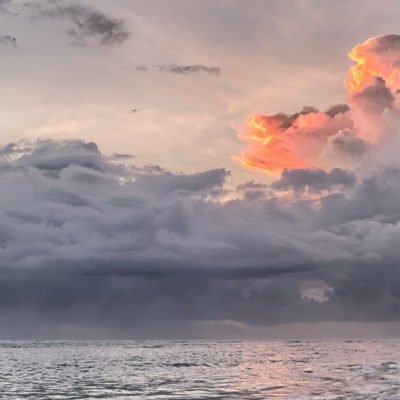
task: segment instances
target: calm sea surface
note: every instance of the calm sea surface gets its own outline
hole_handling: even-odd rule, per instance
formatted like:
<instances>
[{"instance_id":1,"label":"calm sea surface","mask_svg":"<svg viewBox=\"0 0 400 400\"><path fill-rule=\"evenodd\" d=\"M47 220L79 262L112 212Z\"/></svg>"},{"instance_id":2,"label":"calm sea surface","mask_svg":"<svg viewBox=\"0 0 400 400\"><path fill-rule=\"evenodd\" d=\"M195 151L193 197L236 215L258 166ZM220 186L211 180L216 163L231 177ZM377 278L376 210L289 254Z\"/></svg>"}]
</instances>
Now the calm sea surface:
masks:
<instances>
[{"instance_id":1,"label":"calm sea surface","mask_svg":"<svg viewBox=\"0 0 400 400\"><path fill-rule=\"evenodd\" d=\"M122 341L56 342L38 341L32 342L0 342L0 399L7 399L236 399L400 399L400 341L356 342L229 342L185 341Z\"/></svg>"}]
</instances>

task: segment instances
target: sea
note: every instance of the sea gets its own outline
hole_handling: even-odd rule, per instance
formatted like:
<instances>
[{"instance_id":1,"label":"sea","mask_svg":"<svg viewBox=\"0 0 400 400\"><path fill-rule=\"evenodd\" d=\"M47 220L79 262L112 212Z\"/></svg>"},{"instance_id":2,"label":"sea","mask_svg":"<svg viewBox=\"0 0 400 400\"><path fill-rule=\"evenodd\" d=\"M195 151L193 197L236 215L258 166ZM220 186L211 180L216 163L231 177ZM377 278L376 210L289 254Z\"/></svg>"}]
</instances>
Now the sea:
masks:
<instances>
[{"instance_id":1,"label":"sea","mask_svg":"<svg viewBox=\"0 0 400 400\"><path fill-rule=\"evenodd\" d=\"M190 400L235 399L245 400L276 399L400 399L400 341L396 340L379 341L273 341L269 342L239 341L20 341L0 341L0 399L139 399L160 400L173 399Z\"/></svg>"}]
</instances>

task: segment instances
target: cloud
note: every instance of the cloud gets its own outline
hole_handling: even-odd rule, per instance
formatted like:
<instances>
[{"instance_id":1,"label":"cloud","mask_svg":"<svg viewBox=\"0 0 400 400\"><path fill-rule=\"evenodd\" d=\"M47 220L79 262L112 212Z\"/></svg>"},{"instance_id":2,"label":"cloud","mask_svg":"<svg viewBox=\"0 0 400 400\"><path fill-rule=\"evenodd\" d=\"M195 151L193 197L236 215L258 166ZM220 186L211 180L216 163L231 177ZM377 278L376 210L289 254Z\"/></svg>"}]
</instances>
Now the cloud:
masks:
<instances>
[{"instance_id":1,"label":"cloud","mask_svg":"<svg viewBox=\"0 0 400 400\"><path fill-rule=\"evenodd\" d=\"M265 198L266 194L266 190L268 189L268 185L267 184L257 183L253 181L252 181L241 184L236 187L236 191L239 193L243 193L244 198L247 200L257 200L263 198Z\"/></svg>"},{"instance_id":2,"label":"cloud","mask_svg":"<svg viewBox=\"0 0 400 400\"><path fill-rule=\"evenodd\" d=\"M164 172L160 174L149 176L141 176L136 179L135 185L145 192L149 191L153 192L156 191L159 195L163 194L167 194L174 191L187 192L191 193L196 192L207 192L216 188L220 188L224 184L225 178L230 174L224 169L216 169L205 172L193 174L189 176L185 175L178 175L168 172Z\"/></svg>"},{"instance_id":3,"label":"cloud","mask_svg":"<svg viewBox=\"0 0 400 400\"><path fill-rule=\"evenodd\" d=\"M371 86L366 87L359 92L354 95L351 100L353 104L356 103L360 107L361 107L368 113L376 113L380 114L386 109L392 109L395 99L394 95L391 92L386 86L385 81L381 78L376 78L374 82Z\"/></svg>"},{"instance_id":4,"label":"cloud","mask_svg":"<svg viewBox=\"0 0 400 400\"><path fill-rule=\"evenodd\" d=\"M81 44L86 45L90 39L95 39L100 45L112 45L119 44L127 40L129 36L129 32L126 28L123 20L108 16L104 13L89 6L83 5L76 3L62 2L54 0L49 2L44 6L40 3L27 3L27 7L31 9L35 15L68 21L71 25L68 31L69 36L71 36L73 44Z\"/></svg>"},{"instance_id":5,"label":"cloud","mask_svg":"<svg viewBox=\"0 0 400 400\"><path fill-rule=\"evenodd\" d=\"M221 68L213 66L198 65L179 65L171 64L169 65L147 66L144 65L136 67L136 72L146 72L150 70L156 70L160 72L164 72L183 75L203 73L210 75L216 76L221 73Z\"/></svg>"},{"instance_id":6,"label":"cloud","mask_svg":"<svg viewBox=\"0 0 400 400\"><path fill-rule=\"evenodd\" d=\"M165 66L160 66L160 71L163 71L178 74L183 74L183 75L203 72L208 74L211 75L219 75L221 71L220 68L201 65L186 65L182 66L178 65L167 65Z\"/></svg>"},{"instance_id":7,"label":"cloud","mask_svg":"<svg viewBox=\"0 0 400 400\"><path fill-rule=\"evenodd\" d=\"M345 113L349 111L350 109L350 107L346 104L340 104L332 106L326 111L326 114L333 118L334 117L339 114Z\"/></svg>"},{"instance_id":8,"label":"cloud","mask_svg":"<svg viewBox=\"0 0 400 400\"><path fill-rule=\"evenodd\" d=\"M43 171L58 172L64 169L70 165L77 165L91 169L100 171L104 170L105 166L104 162L101 157L96 144L92 142L86 143L79 141L56 142L49 140L42 140L37 142L38 146L24 148L20 148L15 145L5 147L5 153L9 156L15 154L20 156L16 162L17 165L22 167L29 166Z\"/></svg>"},{"instance_id":9,"label":"cloud","mask_svg":"<svg viewBox=\"0 0 400 400\"><path fill-rule=\"evenodd\" d=\"M94 142L45 140L16 142L0 148L0 308L0 337L6 329L27 332L33 327L65 326L112 330L158 335L200 325L251 327L312 321L399 321L400 300L397 244L400 238L400 166L388 156L388 148L398 160L399 141L395 140L398 126L397 94L382 78L375 77L370 84L354 92L348 105L337 105L323 112L309 106L295 114L256 115L250 120L246 138L256 145L260 162L275 166L279 175L272 184L264 178L239 185L234 193L230 192L230 174L224 167L193 173L175 173L156 165L140 166L128 155L106 156ZM362 121L381 129L376 142L366 136ZM392 128L384 146L382 139L390 119ZM322 293L320 300L307 296L312 292ZM341 164L346 157L351 165L345 168ZM271 158L268 151L272 148L278 152Z\"/></svg>"},{"instance_id":10,"label":"cloud","mask_svg":"<svg viewBox=\"0 0 400 400\"><path fill-rule=\"evenodd\" d=\"M335 135L340 130L353 128L353 123L349 114L348 107L336 106L325 112L320 111L312 107L306 107L300 112L288 115L283 113L271 115L254 114L247 118L245 125L239 132L239 137L249 145L236 159L245 167L270 172L279 172L286 168L315 168L327 163L323 158L325 146L331 136Z\"/></svg>"},{"instance_id":11,"label":"cloud","mask_svg":"<svg viewBox=\"0 0 400 400\"><path fill-rule=\"evenodd\" d=\"M272 187L275 189L285 190L290 189L296 191L303 191L307 189L312 192L320 192L326 190L331 190L337 188L342 189L355 186L356 178L354 174L350 171L343 170L338 168L334 168L330 172L320 169L301 169L289 170L287 169L283 170L281 177L279 180L272 183Z\"/></svg>"},{"instance_id":12,"label":"cloud","mask_svg":"<svg viewBox=\"0 0 400 400\"><path fill-rule=\"evenodd\" d=\"M400 83L399 79L400 59L400 35L390 34L392 35L384 35L372 38L356 46L350 51L349 56L356 64L350 69L348 79L346 83L349 92L353 94L361 91L369 86L373 86L377 78L385 82L386 86L392 91L398 90Z\"/></svg>"},{"instance_id":13,"label":"cloud","mask_svg":"<svg viewBox=\"0 0 400 400\"><path fill-rule=\"evenodd\" d=\"M191 174L177 174L158 168L146 168L118 163L117 159L103 155L95 144L76 140L61 141L39 140L11 144L0 149L0 183L3 191L0 200L0 294L1 326L13 326L17 315L20 322L26 319L27 330L50 324L90 327L94 329L117 329L128 332L164 332L174 325L190 326L194 321L231 321L252 326L323 320L399 320L400 297L396 288L400 278L396 268L398 261L397 243L400 236L400 170L382 169L367 177L356 179L353 173L343 170L288 170L270 187L263 183L250 182L240 186L236 200L226 200L225 180L230 176L224 168ZM302 295L303 282L319 281L326 292L321 303ZM311 198L296 195L306 189L316 195ZM294 192L292 199L279 195L290 190Z\"/></svg>"},{"instance_id":14,"label":"cloud","mask_svg":"<svg viewBox=\"0 0 400 400\"><path fill-rule=\"evenodd\" d=\"M239 192L244 192L250 190L260 190L264 189L268 187L268 185L262 183L258 183L253 181L250 181L243 184L238 185L236 189Z\"/></svg>"},{"instance_id":15,"label":"cloud","mask_svg":"<svg viewBox=\"0 0 400 400\"><path fill-rule=\"evenodd\" d=\"M312 107L306 107L300 113L271 115L257 114L251 115L239 131L239 136L248 145L236 159L245 167L272 173L278 173L285 169L306 168L347 167L350 163L354 167L365 156L369 156L372 149L377 153L384 142L390 129L387 122L388 114L396 115L400 110L398 96L400 85L400 40L398 35L387 35L369 39L365 42L356 46L350 51L349 56L356 63L350 68L346 86L347 91L346 104L335 105L324 113Z\"/></svg>"},{"instance_id":16,"label":"cloud","mask_svg":"<svg viewBox=\"0 0 400 400\"><path fill-rule=\"evenodd\" d=\"M17 46L17 41L15 37L8 35L2 35L4 36L0 36L0 44L6 46L16 48Z\"/></svg>"},{"instance_id":17,"label":"cloud","mask_svg":"<svg viewBox=\"0 0 400 400\"><path fill-rule=\"evenodd\" d=\"M118 160L129 160L135 158L135 156L130 154L115 153L112 157L113 159Z\"/></svg>"},{"instance_id":18,"label":"cloud","mask_svg":"<svg viewBox=\"0 0 400 400\"><path fill-rule=\"evenodd\" d=\"M326 153L336 154L340 154L340 157L348 156L349 158L353 160L365 154L370 148L370 144L366 141L360 138L350 129L344 129L339 131L334 135L329 138L326 148Z\"/></svg>"},{"instance_id":19,"label":"cloud","mask_svg":"<svg viewBox=\"0 0 400 400\"><path fill-rule=\"evenodd\" d=\"M6 7L4 7L10 4L11 4L11 0L0 0L0 12L4 12L8 13L8 11Z\"/></svg>"}]
</instances>

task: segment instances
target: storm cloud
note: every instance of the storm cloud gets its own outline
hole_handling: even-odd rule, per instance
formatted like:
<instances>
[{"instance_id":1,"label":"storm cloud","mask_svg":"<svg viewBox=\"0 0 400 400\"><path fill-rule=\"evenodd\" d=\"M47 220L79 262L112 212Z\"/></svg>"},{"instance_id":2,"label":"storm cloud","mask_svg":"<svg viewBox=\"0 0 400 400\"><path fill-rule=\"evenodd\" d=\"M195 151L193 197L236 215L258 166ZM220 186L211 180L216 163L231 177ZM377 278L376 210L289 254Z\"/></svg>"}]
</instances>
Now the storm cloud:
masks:
<instances>
[{"instance_id":1,"label":"storm cloud","mask_svg":"<svg viewBox=\"0 0 400 400\"><path fill-rule=\"evenodd\" d=\"M400 277L395 267L399 261L396 246L400 233L400 169L387 169L358 180L348 171L285 171L277 182L273 183L274 195L267 191L268 185L251 182L242 186L236 199L227 201L225 183L229 175L223 168L192 174L176 174L167 171L124 164L101 153L96 144L77 140L61 141L39 140L11 144L0 149L0 182L2 189L0 204L0 274L2 322L15 323L16 316L36 316L35 324L58 324L134 330L145 326L160 327L175 323L190 324L194 321L231 320L250 325L269 325L302 321L341 320L379 321L399 319L400 296L397 289ZM325 299L322 303L303 296L302 283L310 281L320 282ZM317 194L333 185L336 191L323 194L318 198L297 197L296 193L306 186ZM282 190L293 190L293 199L275 197ZM247 196L246 191L264 191L264 196Z\"/></svg>"}]
</instances>

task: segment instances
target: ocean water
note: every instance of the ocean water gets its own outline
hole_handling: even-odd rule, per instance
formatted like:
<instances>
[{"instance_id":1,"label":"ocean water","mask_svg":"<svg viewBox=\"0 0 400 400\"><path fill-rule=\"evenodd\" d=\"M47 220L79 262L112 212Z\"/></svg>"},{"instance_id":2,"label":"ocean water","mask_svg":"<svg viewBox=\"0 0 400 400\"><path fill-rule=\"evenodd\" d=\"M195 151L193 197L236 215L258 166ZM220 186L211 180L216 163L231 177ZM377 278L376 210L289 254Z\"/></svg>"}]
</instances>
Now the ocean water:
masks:
<instances>
[{"instance_id":1,"label":"ocean water","mask_svg":"<svg viewBox=\"0 0 400 400\"><path fill-rule=\"evenodd\" d=\"M217 399L383 399L400 399L400 341L257 342L205 341L117 341L61 342L37 341L15 342L0 342L0 399L180 399L184 400Z\"/></svg>"}]
</instances>

